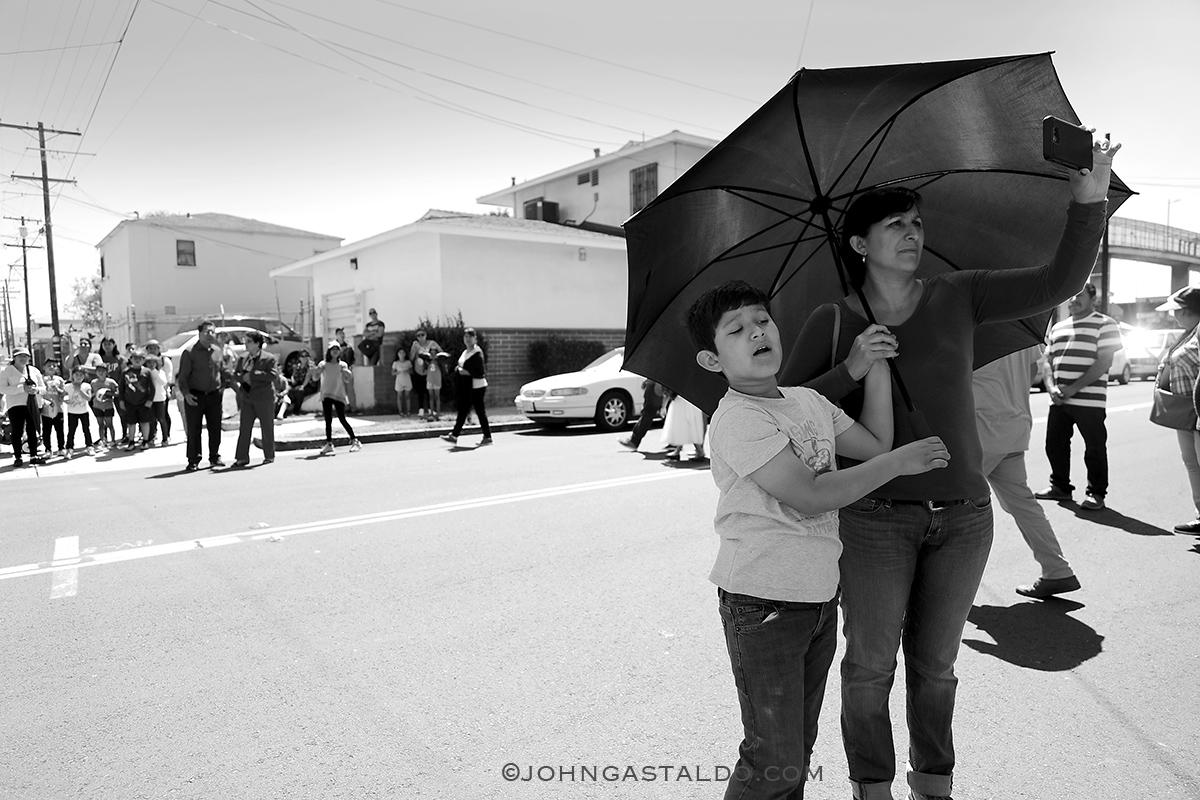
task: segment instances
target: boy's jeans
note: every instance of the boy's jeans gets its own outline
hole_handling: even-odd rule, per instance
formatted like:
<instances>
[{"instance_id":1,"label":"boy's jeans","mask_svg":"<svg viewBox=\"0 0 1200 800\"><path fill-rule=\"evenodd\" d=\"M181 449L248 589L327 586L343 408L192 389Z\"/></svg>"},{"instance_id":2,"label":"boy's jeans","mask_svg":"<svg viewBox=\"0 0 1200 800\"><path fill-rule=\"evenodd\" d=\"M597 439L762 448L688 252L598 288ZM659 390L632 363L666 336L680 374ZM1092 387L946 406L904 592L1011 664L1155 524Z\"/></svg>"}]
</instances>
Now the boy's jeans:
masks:
<instances>
[{"instance_id":1,"label":"boy's jeans","mask_svg":"<svg viewBox=\"0 0 1200 800\"><path fill-rule=\"evenodd\" d=\"M889 798L896 762L888 700L895 673L897 647L903 644L906 667L907 718L910 744L908 782L914 791L937 796L950 795L954 762L952 722L957 682L953 669L965 624L991 548L993 517L989 496L944 506L866 498L839 510L843 553L840 562L846 653L842 663L842 730L855 799Z\"/></svg>"},{"instance_id":2,"label":"boy's jeans","mask_svg":"<svg viewBox=\"0 0 1200 800\"><path fill-rule=\"evenodd\" d=\"M726 788L725 799L784 798L799 800L803 794L825 689L826 679L836 648L837 597L823 603L786 602L718 591L722 622L741 709L744 732L737 764Z\"/></svg>"}]
</instances>

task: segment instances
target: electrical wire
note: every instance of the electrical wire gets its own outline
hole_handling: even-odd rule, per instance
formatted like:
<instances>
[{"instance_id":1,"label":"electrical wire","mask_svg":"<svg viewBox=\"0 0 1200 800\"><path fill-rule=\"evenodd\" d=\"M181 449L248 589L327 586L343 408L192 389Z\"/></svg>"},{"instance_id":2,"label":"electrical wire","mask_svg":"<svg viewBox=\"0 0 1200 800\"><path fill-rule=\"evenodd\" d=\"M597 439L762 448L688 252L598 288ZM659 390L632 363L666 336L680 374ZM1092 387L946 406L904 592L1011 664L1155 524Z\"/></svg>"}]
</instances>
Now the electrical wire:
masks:
<instances>
[{"instance_id":1,"label":"electrical wire","mask_svg":"<svg viewBox=\"0 0 1200 800\"><path fill-rule=\"evenodd\" d=\"M72 45L66 45L58 47L7 51L0 51L0 57L11 56L30 55L50 53L65 50L78 50L92 48L98 48L112 45L118 43L115 41L104 41L100 42L84 43Z\"/></svg>"},{"instance_id":2,"label":"electrical wire","mask_svg":"<svg viewBox=\"0 0 1200 800\"><path fill-rule=\"evenodd\" d=\"M416 100L524 132L570 146L578 146L579 142L615 145L619 143L605 141L546 130L475 110L457 103L445 100L394 77L388 79L407 89L407 92L367 77L350 72L330 64L320 62L282 47L254 37L210 19L191 14L160 0L148 0L153 3L186 16L194 16L211 26L259 45L285 54L309 64L338 73L391 92L404 95Z\"/></svg>"},{"instance_id":3,"label":"electrical wire","mask_svg":"<svg viewBox=\"0 0 1200 800\"><path fill-rule=\"evenodd\" d=\"M490 28L463 20L412 7L392 0L373 0L378 3L403 10L443 20L455 24L556 51L624 70L629 71L700 90L750 103L756 102L751 99L678 78L657 73L573 50L545 42Z\"/></svg>"},{"instance_id":4,"label":"electrical wire","mask_svg":"<svg viewBox=\"0 0 1200 800\"><path fill-rule=\"evenodd\" d=\"M517 75L425 48L376 32L361 28L290 5L279 0L264 0L270 4L282 7L299 14L367 36L418 52L501 77L597 104L611 107L645 116L659 119L692 129L705 130L716 133L724 133L701 124L677 119L603 100L576 92L536 81L524 76ZM212 0L213 3L243 13L217 0Z\"/></svg>"}]
</instances>

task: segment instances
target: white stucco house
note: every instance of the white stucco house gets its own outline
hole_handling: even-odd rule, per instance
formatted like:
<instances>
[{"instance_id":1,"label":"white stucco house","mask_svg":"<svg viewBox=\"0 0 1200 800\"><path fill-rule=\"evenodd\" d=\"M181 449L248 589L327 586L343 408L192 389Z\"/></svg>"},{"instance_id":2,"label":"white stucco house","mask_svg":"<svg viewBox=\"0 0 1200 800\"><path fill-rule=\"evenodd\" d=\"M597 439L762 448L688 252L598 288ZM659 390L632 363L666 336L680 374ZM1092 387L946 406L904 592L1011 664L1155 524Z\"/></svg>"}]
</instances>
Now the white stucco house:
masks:
<instances>
[{"instance_id":1,"label":"white stucco house","mask_svg":"<svg viewBox=\"0 0 1200 800\"><path fill-rule=\"evenodd\" d=\"M301 323L302 309L311 306L311 289L304 281L277 280L269 274L272 269L340 246L341 238L224 214L204 213L177 215L156 215L121 222L96 245L100 256L102 303L108 321L107 332L120 340L137 342L173 335L181 325L200 316L218 316L223 306L226 313L282 319L305 335L312 333Z\"/></svg>"},{"instance_id":2,"label":"white stucco house","mask_svg":"<svg viewBox=\"0 0 1200 800\"><path fill-rule=\"evenodd\" d=\"M485 331L488 342L490 402L512 399L521 384L535 377L526 357L531 342L549 335L594 340L612 348L623 343L628 293L626 250L621 223L645 205L717 143L712 140L675 131L655 139L629 143L616 151L510 187L478 198L478 203L504 207L511 217L431 210L413 223L270 270L272 279L296 278L310 283L316 315L316 335L330 338L337 327L344 327L350 337L362 331L368 309L375 308L393 336L385 340L384 365L389 364L400 332L412 330L420 319L449 320L461 312L464 323ZM359 397L374 395L378 404L391 404L382 370L378 388L359 386Z\"/></svg>"}]
</instances>

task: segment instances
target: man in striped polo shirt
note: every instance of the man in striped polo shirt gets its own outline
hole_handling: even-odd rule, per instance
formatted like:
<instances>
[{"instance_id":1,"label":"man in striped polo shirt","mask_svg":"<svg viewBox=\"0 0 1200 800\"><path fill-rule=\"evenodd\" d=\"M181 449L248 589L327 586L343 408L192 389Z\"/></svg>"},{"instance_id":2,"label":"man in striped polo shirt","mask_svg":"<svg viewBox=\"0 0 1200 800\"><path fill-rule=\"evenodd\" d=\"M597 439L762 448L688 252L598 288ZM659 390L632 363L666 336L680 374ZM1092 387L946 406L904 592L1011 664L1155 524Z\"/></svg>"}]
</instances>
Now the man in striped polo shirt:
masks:
<instances>
[{"instance_id":1,"label":"man in striped polo shirt","mask_svg":"<svg viewBox=\"0 0 1200 800\"><path fill-rule=\"evenodd\" d=\"M1087 499L1079 506L1084 511L1103 511L1108 486L1107 433L1105 421L1108 374L1114 354L1122 346L1118 327L1115 320L1095 310L1096 288L1089 282L1068 304L1069 317L1051 327L1046 355L1050 368L1044 380L1052 402L1047 416L1046 453L1051 467L1050 486L1035 495L1040 499L1072 501L1074 487L1070 481L1071 456L1070 452L1074 426L1078 428L1085 444L1084 458L1087 474Z\"/></svg>"}]
</instances>

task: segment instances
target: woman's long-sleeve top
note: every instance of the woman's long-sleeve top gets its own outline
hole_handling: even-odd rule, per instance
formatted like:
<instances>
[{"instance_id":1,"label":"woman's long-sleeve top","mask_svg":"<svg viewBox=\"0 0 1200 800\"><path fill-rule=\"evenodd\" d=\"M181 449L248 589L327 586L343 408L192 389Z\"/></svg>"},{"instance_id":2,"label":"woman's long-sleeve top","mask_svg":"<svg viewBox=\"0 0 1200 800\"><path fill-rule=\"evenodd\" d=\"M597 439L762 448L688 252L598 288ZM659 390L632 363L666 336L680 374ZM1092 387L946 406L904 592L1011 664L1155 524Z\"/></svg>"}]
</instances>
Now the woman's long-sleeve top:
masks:
<instances>
[{"instance_id":1,"label":"woman's long-sleeve top","mask_svg":"<svg viewBox=\"0 0 1200 800\"><path fill-rule=\"evenodd\" d=\"M1094 265L1105 219L1106 203L1080 204L1070 203L1065 227L1053 260L1045 266L996 270L968 270L941 274L925 280L924 292L911 316L901 324L888 326L901 345L895 362L914 402L933 434L941 437L952 456L948 467L923 474L896 478L870 494L874 497L907 500L952 500L985 496L989 489L980 467L981 449L976 429L972 385L975 329L982 323L1020 319L1052 308L1081 290ZM817 309L797 336L780 377L780 385L805 385L815 389L856 418L862 412L863 386L851 377L844 363L855 338L870 324L848 306L844 298L840 303L840 329L834 369L830 369L834 316L832 304ZM893 391L896 447L917 439L899 392Z\"/></svg>"}]
</instances>

